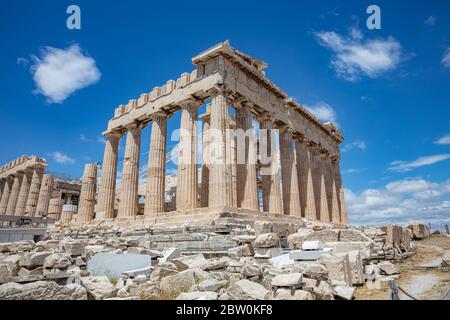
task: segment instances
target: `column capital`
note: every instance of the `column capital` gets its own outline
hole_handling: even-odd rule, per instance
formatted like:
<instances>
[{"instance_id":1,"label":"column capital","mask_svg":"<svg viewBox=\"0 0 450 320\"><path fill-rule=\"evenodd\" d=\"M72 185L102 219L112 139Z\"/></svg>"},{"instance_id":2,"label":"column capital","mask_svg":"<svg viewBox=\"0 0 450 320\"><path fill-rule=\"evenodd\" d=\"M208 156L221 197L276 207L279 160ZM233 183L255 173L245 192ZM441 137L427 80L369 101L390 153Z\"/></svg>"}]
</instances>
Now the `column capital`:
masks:
<instances>
[{"instance_id":1,"label":"column capital","mask_svg":"<svg viewBox=\"0 0 450 320\"><path fill-rule=\"evenodd\" d=\"M257 121L261 123L267 121L275 122L274 121L275 118L273 114L267 113L265 114L257 115L256 117Z\"/></svg>"},{"instance_id":2,"label":"column capital","mask_svg":"<svg viewBox=\"0 0 450 320\"><path fill-rule=\"evenodd\" d=\"M112 131L110 132L105 133L104 132L103 137L107 139L116 138L120 138L122 135L123 134L117 131Z\"/></svg>"},{"instance_id":3,"label":"column capital","mask_svg":"<svg viewBox=\"0 0 450 320\"><path fill-rule=\"evenodd\" d=\"M152 116L152 120L154 120L154 118L168 118L170 114L166 111L164 110L160 110L156 112L151 115Z\"/></svg>"},{"instance_id":4,"label":"column capital","mask_svg":"<svg viewBox=\"0 0 450 320\"><path fill-rule=\"evenodd\" d=\"M144 126L144 124L136 121L134 122L133 122L125 126L125 128L128 130L126 131L137 130L141 130Z\"/></svg>"}]
</instances>

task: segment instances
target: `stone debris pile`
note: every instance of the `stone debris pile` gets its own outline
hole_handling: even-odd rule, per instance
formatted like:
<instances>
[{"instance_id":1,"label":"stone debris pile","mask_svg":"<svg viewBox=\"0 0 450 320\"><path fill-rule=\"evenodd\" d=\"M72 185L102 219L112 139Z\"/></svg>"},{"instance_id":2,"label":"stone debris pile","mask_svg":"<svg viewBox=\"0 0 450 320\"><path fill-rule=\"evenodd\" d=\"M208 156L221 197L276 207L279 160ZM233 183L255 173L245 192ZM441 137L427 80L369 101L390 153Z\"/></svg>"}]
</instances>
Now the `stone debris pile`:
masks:
<instances>
[{"instance_id":1,"label":"stone debris pile","mask_svg":"<svg viewBox=\"0 0 450 320\"><path fill-rule=\"evenodd\" d=\"M252 228L232 229L227 239L235 244L226 251L208 252L188 252L176 247L156 249L150 233L126 237L123 229L102 229L107 236L100 236L98 228L89 231L86 227L78 240L72 229L69 234L74 238L55 232L49 240L38 242L26 241L0 244L0 299L52 299L137 300L141 299L220 300L353 300L356 287L364 285L373 290L386 288L390 280L399 277L399 271L390 260L404 259L415 253L413 239L419 239L427 234L425 226L414 226L406 228L395 226L368 229L338 228L333 224L304 220L302 226L296 230L289 224L283 226L266 222L256 222ZM150 262L148 266L123 272L116 278L108 274L90 274L87 266L94 256L105 253L116 255L147 255ZM110 232L116 232L116 237L109 237ZM195 238L198 234L189 234Z\"/></svg>"}]
</instances>

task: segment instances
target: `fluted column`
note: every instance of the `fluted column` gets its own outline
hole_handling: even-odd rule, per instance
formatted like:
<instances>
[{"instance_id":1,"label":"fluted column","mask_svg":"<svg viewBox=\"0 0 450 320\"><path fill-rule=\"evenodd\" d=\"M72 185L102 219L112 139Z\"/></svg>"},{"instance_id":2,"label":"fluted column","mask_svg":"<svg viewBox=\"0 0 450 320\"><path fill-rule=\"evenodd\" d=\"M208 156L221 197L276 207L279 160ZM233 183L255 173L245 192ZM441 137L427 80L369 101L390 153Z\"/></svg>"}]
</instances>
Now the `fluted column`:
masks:
<instances>
[{"instance_id":1,"label":"fluted column","mask_svg":"<svg viewBox=\"0 0 450 320\"><path fill-rule=\"evenodd\" d=\"M14 180L13 177L7 177L5 183L2 195L0 202L0 215L5 215L6 213L7 207L13 184Z\"/></svg>"},{"instance_id":2,"label":"fluted column","mask_svg":"<svg viewBox=\"0 0 450 320\"><path fill-rule=\"evenodd\" d=\"M55 198L54 199L50 199L49 203L48 216L50 218L55 220L55 222L59 220L60 220L61 215L63 206L64 205L64 201L63 199Z\"/></svg>"},{"instance_id":3,"label":"fluted column","mask_svg":"<svg viewBox=\"0 0 450 320\"><path fill-rule=\"evenodd\" d=\"M302 216L309 219L313 220L317 220L316 208L315 204L313 183L312 172L312 156L310 152L306 142L300 137L296 142L297 166L299 184L300 200L302 211Z\"/></svg>"},{"instance_id":4,"label":"fluted column","mask_svg":"<svg viewBox=\"0 0 450 320\"><path fill-rule=\"evenodd\" d=\"M340 172L339 159L337 158L332 160L333 173L338 201L339 206L340 220L339 220L341 224L348 224L348 219L345 200L343 186L341 173Z\"/></svg>"},{"instance_id":5,"label":"fluted column","mask_svg":"<svg viewBox=\"0 0 450 320\"><path fill-rule=\"evenodd\" d=\"M76 216L76 215L78 208L76 205L68 204L66 205L64 205L62 209L60 220L59 222L63 224L69 224L71 223L74 216Z\"/></svg>"},{"instance_id":6,"label":"fluted column","mask_svg":"<svg viewBox=\"0 0 450 320\"><path fill-rule=\"evenodd\" d=\"M6 183L2 180L4 179L0 179L0 202L1 200L5 184Z\"/></svg>"},{"instance_id":7,"label":"fluted column","mask_svg":"<svg viewBox=\"0 0 450 320\"><path fill-rule=\"evenodd\" d=\"M232 191L230 187L231 172L229 172L229 166L226 162L227 154L227 148L226 144L227 140L227 130L229 127L229 121L227 100L223 93L224 92L217 92L212 95L210 128L209 135L210 141L208 150L210 162L209 193L209 207L230 206L232 205Z\"/></svg>"},{"instance_id":8,"label":"fluted column","mask_svg":"<svg viewBox=\"0 0 450 320\"><path fill-rule=\"evenodd\" d=\"M313 149L313 175L314 189L316 204L317 219L326 222L330 221L329 217L329 213L327 199L325 183L325 179L323 167L323 159L324 155L319 148L315 147Z\"/></svg>"},{"instance_id":9,"label":"fluted column","mask_svg":"<svg viewBox=\"0 0 450 320\"><path fill-rule=\"evenodd\" d=\"M118 159L118 147L120 139L120 134L116 133L106 134L105 147L102 168L102 173L99 187L98 202L96 213L96 219L114 219L114 207L116 186L116 182Z\"/></svg>"},{"instance_id":10,"label":"fluted column","mask_svg":"<svg viewBox=\"0 0 450 320\"><path fill-rule=\"evenodd\" d=\"M28 197L31 185L33 173L33 171L29 170L25 170L24 172L17 202L14 215L17 216L24 216L25 214L27 202Z\"/></svg>"},{"instance_id":11,"label":"fluted column","mask_svg":"<svg viewBox=\"0 0 450 320\"><path fill-rule=\"evenodd\" d=\"M209 164L208 153L209 133L208 133L210 125L210 104L207 107L207 113L201 116L203 120L202 146L202 160L201 183L201 207L208 207L209 187Z\"/></svg>"},{"instance_id":12,"label":"fluted column","mask_svg":"<svg viewBox=\"0 0 450 320\"><path fill-rule=\"evenodd\" d=\"M256 137L252 122L252 117L250 109L247 105L241 105L236 109L237 145L237 203L238 207L255 211L259 210L258 193L256 171L256 148L255 143Z\"/></svg>"},{"instance_id":13,"label":"fluted column","mask_svg":"<svg viewBox=\"0 0 450 320\"><path fill-rule=\"evenodd\" d=\"M96 190L97 174L97 164L86 164L85 167L83 176L78 209L77 216L77 224L88 223L92 221L94 217L95 201Z\"/></svg>"},{"instance_id":14,"label":"fluted column","mask_svg":"<svg viewBox=\"0 0 450 320\"><path fill-rule=\"evenodd\" d=\"M295 152L293 148L293 141L290 129L286 128L282 128L280 131L280 152L281 164L282 182L283 202L284 214L288 215L301 217L300 197L298 187L298 179L295 155Z\"/></svg>"},{"instance_id":15,"label":"fluted column","mask_svg":"<svg viewBox=\"0 0 450 320\"><path fill-rule=\"evenodd\" d=\"M44 169L39 167L38 167L34 169L31 182L30 189L26 205L25 214L26 216L33 217L35 216L37 204L38 204L39 194L41 186Z\"/></svg>"},{"instance_id":16,"label":"fluted column","mask_svg":"<svg viewBox=\"0 0 450 320\"><path fill-rule=\"evenodd\" d=\"M48 174L44 174L42 178L42 181L37 204L36 209L34 216L39 216L40 213L48 214L49 201L51 197L51 194L53 190L54 181L54 177L52 175Z\"/></svg>"},{"instance_id":17,"label":"fluted column","mask_svg":"<svg viewBox=\"0 0 450 320\"><path fill-rule=\"evenodd\" d=\"M9 198L7 207L6 212L7 215L13 215L15 214L15 210L19 196L21 186L23 179L24 174L22 172L18 172L15 174L14 181L12 187L10 196Z\"/></svg>"},{"instance_id":18,"label":"fluted column","mask_svg":"<svg viewBox=\"0 0 450 320\"><path fill-rule=\"evenodd\" d=\"M198 183L197 147L197 109L198 105L194 102L183 105L181 109L180 139L179 146L179 157L177 183L176 200L176 206L177 210L183 210L192 209L197 207Z\"/></svg>"},{"instance_id":19,"label":"fluted column","mask_svg":"<svg viewBox=\"0 0 450 320\"><path fill-rule=\"evenodd\" d=\"M262 129L267 131L261 131L260 136L260 151L261 161L263 164L260 170L262 178L263 211L271 213L281 214L283 212L281 191L280 189L279 168L279 164L275 142L275 135L273 131L273 123L271 119L263 118L260 121ZM266 159L268 162L270 158L270 163L266 164L265 165ZM267 155L267 159L263 157Z\"/></svg>"},{"instance_id":20,"label":"fluted column","mask_svg":"<svg viewBox=\"0 0 450 320\"><path fill-rule=\"evenodd\" d=\"M133 217L137 215L138 205L138 193L139 171L139 161L141 138L141 126L137 124L134 124L128 127L128 131L126 143L124 163L123 165L121 185L120 192L119 209L118 218L124 218Z\"/></svg>"},{"instance_id":21,"label":"fluted column","mask_svg":"<svg viewBox=\"0 0 450 320\"><path fill-rule=\"evenodd\" d=\"M147 179L144 212L145 216L151 216L165 211L165 183L166 161L166 138L167 128L166 130L167 116L165 113L158 113L153 115L153 120L151 132L150 146L147 171Z\"/></svg>"},{"instance_id":22,"label":"fluted column","mask_svg":"<svg viewBox=\"0 0 450 320\"><path fill-rule=\"evenodd\" d=\"M333 173L333 169L331 156L328 154L323 163L325 174L325 184L326 190L327 200L329 211L329 218L331 222L338 224L340 223L340 216L338 200L336 185Z\"/></svg>"}]
</instances>

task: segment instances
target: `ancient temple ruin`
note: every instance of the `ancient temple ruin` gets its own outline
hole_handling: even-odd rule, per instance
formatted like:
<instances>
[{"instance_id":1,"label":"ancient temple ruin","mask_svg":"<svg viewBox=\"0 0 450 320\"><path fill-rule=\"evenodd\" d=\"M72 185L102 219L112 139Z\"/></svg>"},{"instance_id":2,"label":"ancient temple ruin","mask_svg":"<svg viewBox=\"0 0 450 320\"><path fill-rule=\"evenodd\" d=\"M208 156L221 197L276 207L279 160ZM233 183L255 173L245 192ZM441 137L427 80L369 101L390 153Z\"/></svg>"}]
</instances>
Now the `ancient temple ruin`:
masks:
<instances>
[{"instance_id":1,"label":"ancient temple ruin","mask_svg":"<svg viewBox=\"0 0 450 320\"><path fill-rule=\"evenodd\" d=\"M340 158L339 144L343 142L343 136L332 123L323 124L300 104L290 97L266 77L264 71L266 64L231 47L229 41L217 45L192 58L195 70L152 90L118 107L103 134L106 140L96 208L91 205L92 193L86 203L90 208L83 221L114 220L123 223L154 223L161 221L204 219L213 215L236 216L252 219L297 219L301 217L347 225L347 216L339 164ZM165 186L166 172L167 120L176 112L181 112L178 173L176 186L176 211L165 212ZM147 170L147 177L143 215L138 213L139 164L147 160L140 159L141 137L142 128L152 126ZM261 164L262 153L261 140L257 143L245 136L243 152L237 151L236 129L246 132L253 127L254 119L259 122L259 132L265 129L268 133L265 142L266 155L272 155L272 162ZM116 189L118 161L118 145L121 138L126 139L126 144L120 188ZM197 137L198 107L207 104L207 112L199 116L203 121L203 131L201 137ZM273 130L279 130L279 155L275 155L276 151ZM198 139L202 139L203 160L198 164ZM271 167L270 174L262 174L261 169ZM258 180L262 190L262 201L259 201ZM232 108L236 109L234 118L228 111ZM116 191L119 202L115 205ZM200 169L202 174L199 182L198 175ZM236 161L240 156L244 161Z\"/></svg>"}]
</instances>

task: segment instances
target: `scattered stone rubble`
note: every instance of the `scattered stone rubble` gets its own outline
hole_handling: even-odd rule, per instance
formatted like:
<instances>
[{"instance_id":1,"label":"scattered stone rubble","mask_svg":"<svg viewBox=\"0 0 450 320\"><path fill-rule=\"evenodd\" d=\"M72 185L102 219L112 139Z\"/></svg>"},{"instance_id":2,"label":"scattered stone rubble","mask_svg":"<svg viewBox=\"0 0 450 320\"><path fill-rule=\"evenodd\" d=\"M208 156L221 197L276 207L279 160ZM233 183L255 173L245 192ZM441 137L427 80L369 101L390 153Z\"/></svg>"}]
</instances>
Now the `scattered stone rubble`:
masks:
<instances>
[{"instance_id":1,"label":"scattered stone rubble","mask_svg":"<svg viewBox=\"0 0 450 320\"><path fill-rule=\"evenodd\" d=\"M381 228L358 229L352 228L338 229L334 224L303 220L302 226L296 231L291 224L256 222L252 228L237 228L222 236L224 241L234 243L227 251L205 252L186 252L182 247L158 248L152 240L152 232L142 233L142 230L127 230L114 226L81 227L77 229L54 230L48 240L36 243L29 241L0 244L0 299L100 300L178 299L185 300L314 300L353 299L356 286L366 285L370 289L385 289L390 280L399 277L399 271L391 261L408 258L415 250L413 239L421 239L430 234L426 226L414 224L405 228L398 226L388 226ZM151 265L146 268L124 272L120 279L111 279L104 275L100 276L90 275L86 267L89 260L97 254L106 252L116 254L132 253L151 256ZM199 233L184 231L182 239L202 237ZM209 241L218 241L212 236L204 239L205 245Z\"/></svg>"}]
</instances>

